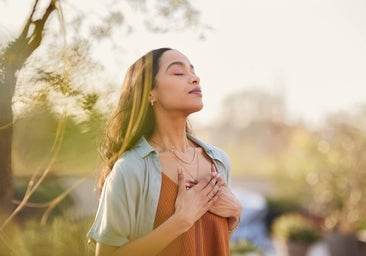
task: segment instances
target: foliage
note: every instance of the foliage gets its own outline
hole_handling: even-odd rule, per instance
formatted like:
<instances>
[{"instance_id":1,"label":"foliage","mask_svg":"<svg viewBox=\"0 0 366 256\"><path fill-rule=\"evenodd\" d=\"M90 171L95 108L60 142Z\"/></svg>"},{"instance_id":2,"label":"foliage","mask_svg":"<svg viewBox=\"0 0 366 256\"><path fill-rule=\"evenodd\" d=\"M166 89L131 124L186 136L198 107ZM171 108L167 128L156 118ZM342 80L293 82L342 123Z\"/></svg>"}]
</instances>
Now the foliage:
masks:
<instances>
[{"instance_id":1,"label":"foliage","mask_svg":"<svg viewBox=\"0 0 366 256\"><path fill-rule=\"evenodd\" d=\"M89 256L93 255L93 249L88 246L86 235L92 223L92 219L75 220L64 217L56 217L53 221L46 225L40 225L36 220L30 220L22 224L18 224L14 222L7 226L0 235L0 256L16 256L20 255L29 256L35 255L40 256L48 256L52 251L52 255L58 256L71 255L78 255ZM245 241L239 241L230 243L230 249L231 253L236 253L242 255L264 255L259 249L249 242Z\"/></svg>"},{"instance_id":2,"label":"foliage","mask_svg":"<svg viewBox=\"0 0 366 256\"><path fill-rule=\"evenodd\" d=\"M84 40L77 40L64 47L58 42L51 42L45 43L40 50L43 54L35 55L30 58L18 76L18 85L14 97L14 107L16 115L21 117L26 112L37 110L38 105L48 108L59 115L66 114L75 118L81 119L85 119L87 115L98 109L97 105L104 105L98 102L101 89L97 87L98 77L103 69L102 65L91 57L90 43Z\"/></svg>"},{"instance_id":3,"label":"foliage","mask_svg":"<svg viewBox=\"0 0 366 256\"><path fill-rule=\"evenodd\" d=\"M266 225L269 230L272 225L274 220L281 215L290 213L291 212L299 212L303 211L303 206L297 201L287 196L288 197L278 197L270 196L266 198L268 212L266 218Z\"/></svg>"},{"instance_id":4,"label":"foliage","mask_svg":"<svg viewBox=\"0 0 366 256\"><path fill-rule=\"evenodd\" d=\"M263 254L259 248L258 248L253 244L247 241L243 240L239 241L231 242L230 245L230 250L231 254L235 254L244 255L248 254L252 255L256 255L260 256L263 255Z\"/></svg>"},{"instance_id":5,"label":"foliage","mask_svg":"<svg viewBox=\"0 0 366 256\"><path fill-rule=\"evenodd\" d=\"M366 216L363 217L365 218L360 219L357 226L357 230L364 231L366 231Z\"/></svg>"},{"instance_id":6,"label":"foliage","mask_svg":"<svg viewBox=\"0 0 366 256\"><path fill-rule=\"evenodd\" d=\"M325 228L333 230L336 229L342 232L356 232L358 223L363 219L366 214L366 145L366 124L364 121L366 117L366 106L353 114L348 114L336 115L329 118L327 122L327 126L317 134L318 140L318 151L321 156L319 163L318 168L309 173L309 198L312 202L313 211L325 216Z\"/></svg>"},{"instance_id":7,"label":"foliage","mask_svg":"<svg viewBox=\"0 0 366 256\"><path fill-rule=\"evenodd\" d=\"M330 115L324 125L315 130L311 130L304 126L293 127L288 130L286 144L279 152L273 153L278 157L272 161L276 167L270 176L277 186L277 196L296 202L309 212L325 219L324 226L327 230L340 230L346 232L356 232L358 223L366 214L366 150L366 125L364 121L366 116L366 108L362 107L354 112Z\"/></svg>"},{"instance_id":8,"label":"foliage","mask_svg":"<svg viewBox=\"0 0 366 256\"><path fill-rule=\"evenodd\" d=\"M14 170L16 175L31 175L37 170L42 170L46 168L48 161L51 157L50 153L53 146L58 128L58 117L46 108L38 108L22 116L24 117L16 123L14 127L13 149L13 160ZM105 122L103 116L99 114L91 115L86 121L78 123L72 118L65 118L64 131L60 148L57 154L56 159L52 167L51 173L58 175L80 175L90 173L96 170L99 164L99 160L97 149L102 128ZM27 133L32 130L32 137Z\"/></svg>"},{"instance_id":9,"label":"foliage","mask_svg":"<svg viewBox=\"0 0 366 256\"><path fill-rule=\"evenodd\" d=\"M200 17L200 11L195 8L193 1L185 0L157 0L153 1L139 0L118 1L112 0L104 0L102 1L96 1L86 6L83 2L79 3L78 2L66 1L63 6L69 31L85 38L90 38L94 41L100 41L105 40L112 41L114 47L119 48L124 47L121 43L120 39L127 36L137 30L146 28L148 32L158 33L177 32L181 32L187 29L196 31L199 36L203 35L210 27L203 23ZM109 7L113 5L113 10Z\"/></svg>"},{"instance_id":10,"label":"foliage","mask_svg":"<svg viewBox=\"0 0 366 256\"><path fill-rule=\"evenodd\" d=\"M317 227L312 221L300 214L296 213L287 213L275 219L272 228L273 236L280 240L297 242L310 244L318 240L320 236L319 237L319 232Z\"/></svg>"},{"instance_id":11,"label":"foliage","mask_svg":"<svg viewBox=\"0 0 366 256\"><path fill-rule=\"evenodd\" d=\"M57 179L58 178L48 177L31 196L27 205L22 210L18 215L21 220L34 219L41 219L41 217L49 206L49 203L57 197L64 191L64 187L62 187ZM16 177L14 186L15 192L14 197L16 201L21 201L28 187L29 179L24 177ZM66 214L70 210L73 205L73 201L71 197L67 196L54 208L51 214L51 217L61 216Z\"/></svg>"},{"instance_id":12,"label":"foliage","mask_svg":"<svg viewBox=\"0 0 366 256\"><path fill-rule=\"evenodd\" d=\"M30 220L21 225L13 222L7 226L0 235L0 255L9 256L19 256L17 255L30 256L34 255L41 256L47 256L51 254L56 256L73 255L93 255L92 250L88 248L86 234L90 226L92 221L91 219L79 220L74 220L60 217L56 217L50 224L44 225L40 225L40 223L34 220Z\"/></svg>"},{"instance_id":13,"label":"foliage","mask_svg":"<svg viewBox=\"0 0 366 256\"><path fill-rule=\"evenodd\" d=\"M282 214L294 211L300 211L302 206L301 206L298 201L294 200L289 199L291 198L272 197L268 197L266 198L267 202L267 206L269 210L275 213Z\"/></svg>"}]
</instances>

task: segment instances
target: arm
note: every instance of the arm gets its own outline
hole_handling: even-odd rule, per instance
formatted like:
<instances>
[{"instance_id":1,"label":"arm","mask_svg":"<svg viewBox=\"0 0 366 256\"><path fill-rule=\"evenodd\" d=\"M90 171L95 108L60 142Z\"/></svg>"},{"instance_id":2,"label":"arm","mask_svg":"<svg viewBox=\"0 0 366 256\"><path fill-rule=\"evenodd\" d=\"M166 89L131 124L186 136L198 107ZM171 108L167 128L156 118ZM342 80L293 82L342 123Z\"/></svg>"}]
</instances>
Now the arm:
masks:
<instances>
[{"instance_id":1,"label":"arm","mask_svg":"<svg viewBox=\"0 0 366 256\"><path fill-rule=\"evenodd\" d=\"M187 230L189 229L189 224L184 220L183 216L179 216L175 214L171 217L164 223L155 229L145 236L137 239L133 241L129 242L121 247L110 246L105 244L97 243L96 252L96 256L119 255L155 255L164 248L177 237Z\"/></svg>"},{"instance_id":2,"label":"arm","mask_svg":"<svg viewBox=\"0 0 366 256\"><path fill-rule=\"evenodd\" d=\"M217 182L218 176L213 174L202 180L192 189L186 190L186 185L184 181L184 175L182 171L178 169L178 182L179 188L177 198L175 204L176 211L167 221L146 235L128 243L120 247L109 246L101 243L97 243L96 252L96 256L106 256L112 255L116 256L121 255L132 255L136 256L143 255L155 255L162 250L177 237L188 230L213 204L220 197L220 183Z\"/></svg>"}]
</instances>

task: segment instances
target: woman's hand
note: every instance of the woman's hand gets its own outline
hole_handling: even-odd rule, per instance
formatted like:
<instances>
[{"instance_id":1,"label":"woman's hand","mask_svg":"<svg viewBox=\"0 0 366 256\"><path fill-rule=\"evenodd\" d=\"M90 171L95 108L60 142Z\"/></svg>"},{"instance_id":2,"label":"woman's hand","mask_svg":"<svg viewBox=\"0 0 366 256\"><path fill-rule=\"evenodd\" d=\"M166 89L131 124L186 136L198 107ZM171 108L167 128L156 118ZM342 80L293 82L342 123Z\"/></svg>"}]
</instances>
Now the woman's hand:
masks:
<instances>
[{"instance_id":1,"label":"woman's hand","mask_svg":"<svg viewBox=\"0 0 366 256\"><path fill-rule=\"evenodd\" d=\"M222 217L239 217L241 213L242 209L242 204L230 190L226 184L220 188L222 193L219 199L214 202L209 209L209 211L213 213Z\"/></svg>"},{"instance_id":2,"label":"woman's hand","mask_svg":"<svg viewBox=\"0 0 366 256\"><path fill-rule=\"evenodd\" d=\"M187 225L187 230L205 213L206 213L211 206L218 200L221 195L220 183L218 181L219 177L217 174L213 173L207 176L192 187L188 189L185 180L183 171L180 169L178 169L178 194L175 203L175 214L181 217L183 221L185 221Z\"/></svg>"},{"instance_id":3,"label":"woman's hand","mask_svg":"<svg viewBox=\"0 0 366 256\"><path fill-rule=\"evenodd\" d=\"M215 214L219 216L229 218L229 230L234 229L237 225L239 221L243 206L239 200L232 192L224 180L217 173L214 165L212 163L211 169L211 173L215 174L220 177L216 180L220 185L220 189L221 193L220 198L213 203L209 209L210 212Z\"/></svg>"}]
</instances>

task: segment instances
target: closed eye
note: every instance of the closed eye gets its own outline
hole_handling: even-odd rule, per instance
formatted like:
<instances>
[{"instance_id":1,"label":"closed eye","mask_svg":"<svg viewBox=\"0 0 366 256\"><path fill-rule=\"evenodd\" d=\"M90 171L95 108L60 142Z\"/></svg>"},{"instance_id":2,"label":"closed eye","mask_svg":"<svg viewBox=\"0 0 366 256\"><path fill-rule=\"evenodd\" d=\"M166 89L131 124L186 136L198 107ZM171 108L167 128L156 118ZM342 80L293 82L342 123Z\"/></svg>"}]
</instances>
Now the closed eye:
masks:
<instances>
[{"instance_id":1,"label":"closed eye","mask_svg":"<svg viewBox=\"0 0 366 256\"><path fill-rule=\"evenodd\" d=\"M173 74L173 75L177 75L180 76L185 75L186 72L190 72L194 74L194 68L192 64L187 65L183 62L179 61L175 61L175 62L170 63L166 69L167 72L170 69Z\"/></svg>"}]
</instances>

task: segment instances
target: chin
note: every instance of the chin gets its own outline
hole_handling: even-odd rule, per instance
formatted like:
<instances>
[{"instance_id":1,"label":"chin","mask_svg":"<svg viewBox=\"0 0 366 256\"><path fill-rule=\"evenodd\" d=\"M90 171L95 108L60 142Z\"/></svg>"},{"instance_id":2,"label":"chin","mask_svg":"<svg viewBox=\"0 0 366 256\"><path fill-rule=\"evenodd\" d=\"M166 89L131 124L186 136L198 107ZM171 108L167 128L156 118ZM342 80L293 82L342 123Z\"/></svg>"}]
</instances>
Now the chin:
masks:
<instances>
[{"instance_id":1,"label":"chin","mask_svg":"<svg viewBox=\"0 0 366 256\"><path fill-rule=\"evenodd\" d=\"M189 110L191 110L190 113L193 113L198 112L203 109L203 103L199 104L198 104L194 106Z\"/></svg>"}]
</instances>

